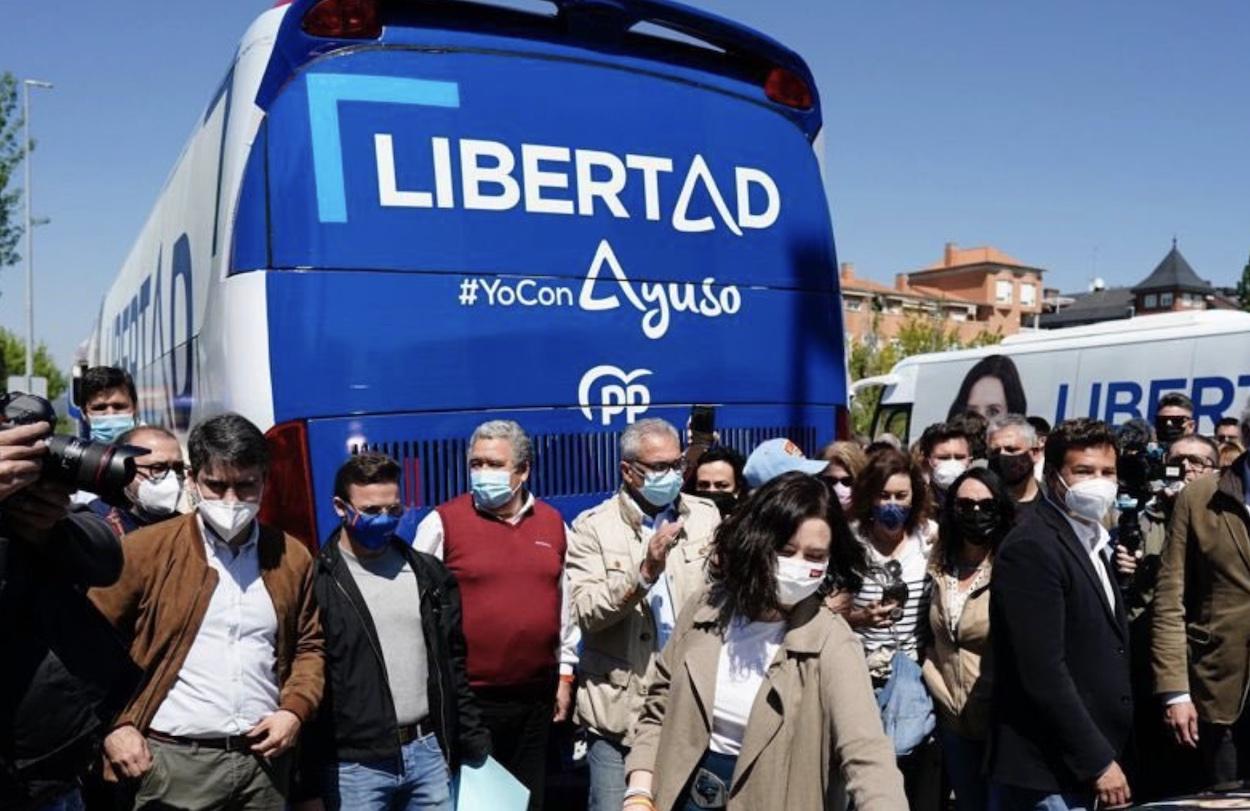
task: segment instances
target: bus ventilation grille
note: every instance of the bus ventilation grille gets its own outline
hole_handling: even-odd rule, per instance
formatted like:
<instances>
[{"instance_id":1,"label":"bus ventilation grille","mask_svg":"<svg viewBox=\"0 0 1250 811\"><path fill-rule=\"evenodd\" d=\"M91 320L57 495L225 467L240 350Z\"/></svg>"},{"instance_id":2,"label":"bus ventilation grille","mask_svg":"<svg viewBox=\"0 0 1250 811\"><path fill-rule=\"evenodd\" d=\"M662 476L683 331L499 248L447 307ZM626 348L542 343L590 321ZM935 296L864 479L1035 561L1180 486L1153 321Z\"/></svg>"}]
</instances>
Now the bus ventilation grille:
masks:
<instances>
[{"instance_id":1,"label":"bus ventilation grille","mask_svg":"<svg viewBox=\"0 0 1250 811\"><path fill-rule=\"evenodd\" d=\"M606 494L617 488L619 481L619 432L602 433L568 433L531 435L535 456L534 470L529 483L534 494L546 499ZM370 443L352 447L352 453L367 451L387 454L398 461L402 469L401 491L406 507L421 507L437 505L467 491L469 476L465 438ZM814 447L816 432L814 427L759 427L755 428L728 428L720 431L721 444L737 449L745 455L759 443L777 437L788 437L813 457L820 449Z\"/></svg>"}]
</instances>

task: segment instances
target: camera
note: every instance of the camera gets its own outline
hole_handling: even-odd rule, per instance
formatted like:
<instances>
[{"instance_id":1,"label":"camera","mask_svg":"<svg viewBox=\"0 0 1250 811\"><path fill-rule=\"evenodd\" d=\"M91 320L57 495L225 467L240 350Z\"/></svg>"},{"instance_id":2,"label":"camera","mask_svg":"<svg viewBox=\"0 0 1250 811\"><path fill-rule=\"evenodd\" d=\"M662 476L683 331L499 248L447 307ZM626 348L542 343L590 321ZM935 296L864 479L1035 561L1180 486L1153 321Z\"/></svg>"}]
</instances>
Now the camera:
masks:
<instances>
[{"instance_id":1,"label":"camera","mask_svg":"<svg viewBox=\"0 0 1250 811\"><path fill-rule=\"evenodd\" d=\"M47 452L44 458L41 479L58 483L74 489L95 493L111 504L125 503L123 491L136 475L135 459L148 453L149 449L127 445L113 445L65 435L54 435L46 438ZM51 403L35 395L14 392L0 395L0 407L3 417L0 428L9 428L41 422L56 425L57 417Z\"/></svg>"},{"instance_id":2,"label":"camera","mask_svg":"<svg viewBox=\"0 0 1250 811\"><path fill-rule=\"evenodd\" d=\"M1119 535L1118 542L1132 552L1140 548L1143 540L1138 518L1142 510L1162 487L1183 478L1183 472L1179 465L1165 464L1163 448L1155 442L1127 442L1122 446L1117 464L1117 476L1119 480L1119 492L1117 498Z\"/></svg>"}]
</instances>

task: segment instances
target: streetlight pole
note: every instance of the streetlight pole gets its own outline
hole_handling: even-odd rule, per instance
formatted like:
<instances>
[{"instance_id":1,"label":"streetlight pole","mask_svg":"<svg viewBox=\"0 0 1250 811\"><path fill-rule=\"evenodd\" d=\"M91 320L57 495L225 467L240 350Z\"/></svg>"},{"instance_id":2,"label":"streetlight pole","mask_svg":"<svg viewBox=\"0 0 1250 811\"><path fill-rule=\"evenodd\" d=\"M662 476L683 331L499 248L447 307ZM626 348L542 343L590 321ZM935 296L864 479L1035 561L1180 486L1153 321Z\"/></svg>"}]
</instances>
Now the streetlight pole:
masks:
<instances>
[{"instance_id":1,"label":"streetlight pole","mask_svg":"<svg viewBox=\"0 0 1250 811\"><path fill-rule=\"evenodd\" d=\"M33 248L32 188L29 91L33 87L39 89L52 89L53 85L49 82L24 78L23 83L24 165L25 181L24 195L25 199L26 251L26 330L25 391L30 394L33 386L34 370Z\"/></svg>"}]
</instances>

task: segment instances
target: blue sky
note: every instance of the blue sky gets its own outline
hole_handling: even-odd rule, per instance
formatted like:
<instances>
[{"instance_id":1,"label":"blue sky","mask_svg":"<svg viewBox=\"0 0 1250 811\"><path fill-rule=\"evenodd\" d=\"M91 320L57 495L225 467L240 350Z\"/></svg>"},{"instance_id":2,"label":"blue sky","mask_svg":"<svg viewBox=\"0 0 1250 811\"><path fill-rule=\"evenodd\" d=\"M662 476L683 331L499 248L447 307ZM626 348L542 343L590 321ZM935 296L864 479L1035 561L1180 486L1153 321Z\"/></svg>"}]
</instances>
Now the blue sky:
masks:
<instances>
[{"instance_id":1,"label":"blue sky","mask_svg":"<svg viewBox=\"0 0 1250 811\"><path fill-rule=\"evenodd\" d=\"M1250 250L1250 4L1241 0L1205 0L1200 5L1161 0L1026 3L857 0L707 0L696 4L757 27L802 53L814 69L826 110L828 190L841 260L855 262L858 273L883 281L938 260L947 240L966 246L993 244L1027 263L1049 269L1047 283L1068 290L1083 288L1095 273L1114 285L1143 279L1166 252L1173 234L1198 274L1218 284L1234 284ZM100 298L122 261L247 24L269 4L236 0L208 3L113 0L107 3L8 0L0 33L0 69L55 82L56 90L34 95L35 213L53 220L36 232L36 333L65 364L89 328ZM0 271L0 325L24 331L24 277L21 265Z\"/></svg>"}]
</instances>

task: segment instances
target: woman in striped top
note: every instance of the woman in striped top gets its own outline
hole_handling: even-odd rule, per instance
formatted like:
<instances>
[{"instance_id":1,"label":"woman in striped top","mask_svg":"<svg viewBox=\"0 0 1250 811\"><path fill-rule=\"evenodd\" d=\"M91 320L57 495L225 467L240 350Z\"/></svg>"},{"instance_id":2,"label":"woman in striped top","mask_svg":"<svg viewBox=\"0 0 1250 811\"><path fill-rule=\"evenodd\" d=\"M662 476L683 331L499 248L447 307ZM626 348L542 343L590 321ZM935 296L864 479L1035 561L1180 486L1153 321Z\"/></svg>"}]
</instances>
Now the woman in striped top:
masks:
<instances>
[{"instance_id":1,"label":"woman in striped top","mask_svg":"<svg viewBox=\"0 0 1250 811\"><path fill-rule=\"evenodd\" d=\"M937 536L937 524L928 518L928 490L920 469L906 453L890 449L873 454L854 485L852 499L853 529L869 560L861 587L846 618L862 641L875 688L882 688L889 676L891 659L896 651L919 661L928 641L928 615L931 586L928 574L929 555ZM900 760L911 811L939 807L941 776L937 749L931 739Z\"/></svg>"}]
</instances>

